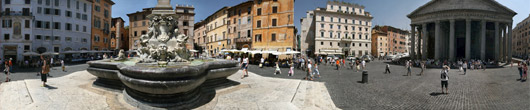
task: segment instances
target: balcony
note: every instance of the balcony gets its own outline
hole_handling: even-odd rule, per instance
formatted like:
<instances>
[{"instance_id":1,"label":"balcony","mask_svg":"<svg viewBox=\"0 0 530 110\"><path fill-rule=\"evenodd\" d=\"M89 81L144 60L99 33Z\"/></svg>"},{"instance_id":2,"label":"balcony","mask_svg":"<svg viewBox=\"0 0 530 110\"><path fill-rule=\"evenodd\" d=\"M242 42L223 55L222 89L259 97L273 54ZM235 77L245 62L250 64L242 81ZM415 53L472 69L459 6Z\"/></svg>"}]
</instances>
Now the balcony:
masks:
<instances>
[{"instance_id":1,"label":"balcony","mask_svg":"<svg viewBox=\"0 0 530 110\"><path fill-rule=\"evenodd\" d=\"M252 39L249 37L244 37L240 38L235 38L235 42L238 43L245 43L252 42Z\"/></svg>"},{"instance_id":2,"label":"balcony","mask_svg":"<svg viewBox=\"0 0 530 110\"><path fill-rule=\"evenodd\" d=\"M0 14L3 16L32 16L32 13L30 12L17 11L13 11L5 12L7 11L2 11Z\"/></svg>"},{"instance_id":3,"label":"balcony","mask_svg":"<svg viewBox=\"0 0 530 110\"><path fill-rule=\"evenodd\" d=\"M353 42L353 38L352 40L351 37L346 37L348 38L341 38L340 41L343 42Z\"/></svg>"}]
</instances>

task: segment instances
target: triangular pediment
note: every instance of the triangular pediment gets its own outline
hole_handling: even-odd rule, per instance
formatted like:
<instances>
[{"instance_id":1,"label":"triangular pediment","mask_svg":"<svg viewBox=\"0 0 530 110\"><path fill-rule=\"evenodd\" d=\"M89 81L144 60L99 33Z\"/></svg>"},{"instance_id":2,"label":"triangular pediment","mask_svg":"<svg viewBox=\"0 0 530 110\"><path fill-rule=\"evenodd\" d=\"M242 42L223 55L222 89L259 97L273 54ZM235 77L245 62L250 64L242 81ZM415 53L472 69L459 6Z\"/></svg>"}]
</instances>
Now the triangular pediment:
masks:
<instances>
[{"instance_id":1,"label":"triangular pediment","mask_svg":"<svg viewBox=\"0 0 530 110\"><path fill-rule=\"evenodd\" d=\"M434 12L452 10L481 10L495 12L499 13L503 13L514 16L517 14L512 10L493 0L433 0L418 8L408 15L408 17L410 17L416 15L420 15Z\"/></svg>"}]
</instances>

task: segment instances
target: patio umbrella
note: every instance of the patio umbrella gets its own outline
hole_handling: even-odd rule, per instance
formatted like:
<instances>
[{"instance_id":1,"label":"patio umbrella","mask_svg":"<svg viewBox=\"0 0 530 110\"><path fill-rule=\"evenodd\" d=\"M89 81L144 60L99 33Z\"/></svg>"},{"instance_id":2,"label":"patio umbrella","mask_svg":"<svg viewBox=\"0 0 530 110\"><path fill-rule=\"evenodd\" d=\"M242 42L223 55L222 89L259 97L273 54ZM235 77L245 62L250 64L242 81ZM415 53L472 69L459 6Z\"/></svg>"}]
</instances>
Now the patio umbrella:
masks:
<instances>
[{"instance_id":1,"label":"patio umbrella","mask_svg":"<svg viewBox=\"0 0 530 110\"><path fill-rule=\"evenodd\" d=\"M39 56L41 55L35 52L26 52L21 55L26 56Z\"/></svg>"},{"instance_id":2,"label":"patio umbrella","mask_svg":"<svg viewBox=\"0 0 530 110\"><path fill-rule=\"evenodd\" d=\"M42 55L59 55L59 53L55 52L46 52L44 53L40 54Z\"/></svg>"},{"instance_id":3,"label":"patio umbrella","mask_svg":"<svg viewBox=\"0 0 530 110\"><path fill-rule=\"evenodd\" d=\"M62 52L59 53L63 54L68 54L81 53L78 51L66 51Z\"/></svg>"}]
</instances>

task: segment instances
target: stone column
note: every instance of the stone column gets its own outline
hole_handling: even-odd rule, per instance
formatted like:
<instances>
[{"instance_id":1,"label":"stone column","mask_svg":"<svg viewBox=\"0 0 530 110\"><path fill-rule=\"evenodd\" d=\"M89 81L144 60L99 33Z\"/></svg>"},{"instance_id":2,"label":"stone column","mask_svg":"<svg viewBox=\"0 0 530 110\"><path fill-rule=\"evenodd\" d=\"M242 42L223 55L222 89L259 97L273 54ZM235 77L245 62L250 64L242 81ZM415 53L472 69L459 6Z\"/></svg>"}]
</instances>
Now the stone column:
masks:
<instances>
[{"instance_id":1,"label":"stone column","mask_svg":"<svg viewBox=\"0 0 530 110\"><path fill-rule=\"evenodd\" d=\"M436 60L440 59L441 55L442 56L441 50L440 46L441 48L441 40L440 42L441 38L440 34L441 32L440 25L440 21L435 21L435 50L434 55L435 53L435 59L438 59Z\"/></svg>"},{"instance_id":2,"label":"stone column","mask_svg":"<svg viewBox=\"0 0 530 110\"><path fill-rule=\"evenodd\" d=\"M505 44L506 45L505 41L506 35L506 28L504 27L507 27L503 24L502 23L500 27L501 29L501 38L500 42L501 41L500 45L501 53L501 59L504 63L505 61L506 57L506 53L505 49L506 51L505 46L506 48Z\"/></svg>"},{"instance_id":3,"label":"stone column","mask_svg":"<svg viewBox=\"0 0 530 110\"><path fill-rule=\"evenodd\" d=\"M495 42L494 40L495 44L495 61L499 61L500 59L500 46L499 48L500 44L500 40L499 42L500 39L499 30L500 32L499 27L499 22L495 22Z\"/></svg>"},{"instance_id":4,"label":"stone column","mask_svg":"<svg viewBox=\"0 0 530 110\"><path fill-rule=\"evenodd\" d=\"M470 43L471 45L471 21L470 19L466 19L466 36L465 40L466 38L465 43L465 56L466 60L470 60L471 50L470 45L471 47Z\"/></svg>"},{"instance_id":5,"label":"stone column","mask_svg":"<svg viewBox=\"0 0 530 110\"><path fill-rule=\"evenodd\" d=\"M416 29L418 30L417 34L418 32L417 36L418 36L416 51L417 50L416 52L418 60L419 59L423 58L419 56L421 55L419 54L421 54L422 57L423 55L423 51L422 53L423 45L422 47L424 38L422 35L422 30L419 30L422 28L417 28L422 26L417 26Z\"/></svg>"},{"instance_id":6,"label":"stone column","mask_svg":"<svg viewBox=\"0 0 530 110\"><path fill-rule=\"evenodd\" d=\"M455 42L454 44L455 38L455 20L453 19L451 20L450 21L450 36L449 40L450 38L449 45L449 60L451 61L455 61Z\"/></svg>"},{"instance_id":7,"label":"stone column","mask_svg":"<svg viewBox=\"0 0 530 110\"><path fill-rule=\"evenodd\" d=\"M481 52L481 56L480 56L483 61L487 60L485 58L485 53L486 55L485 51L486 35L486 22L487 21L483 20L481 22L481 41L480 45L481 43L481 47L480 50L481 48L480 54Z\"/></svg>"},{"instance_id":8,"label":"stone column","mask_svg":"<svg viewBox=\"0 0 530 110\"><path fill-rule=\"evenodd\" d=\"M508 37L507 35L508 39L508 63L512 63L512 43L513 45L512 38L512 23L509 23L508 26Z\"/></svg>"},{"instance_id":9,"label":"stone column","mask_svg":"<svg viewBox=\"0 0 530 110\"><path fill-rule=\"evenodd\" d=\"M423 59L427 59L428 57L427 58L428 54L428 42L429 38L427 28L427 23L423 23L425 24L422 24L422 35L420 35L424 38L423 43L423 45L422 49L423 49L422 53L422 57Z\"/></svg>"},{"instance_id":10,"label":"stone column","mask_svg":"<svg viewBox=\"0 0 530 110\"><path fill-rule=\"evenodd\" d=\"M411 42L410 46L411 44L411 49L408 51L410 51L410 55L408 55L412 58L410 59L414 59L416 58L415 49L415 33L414 35L415 31L415 25L411 24L411 37L410 42Z\"/></svg>"}]
</instances>

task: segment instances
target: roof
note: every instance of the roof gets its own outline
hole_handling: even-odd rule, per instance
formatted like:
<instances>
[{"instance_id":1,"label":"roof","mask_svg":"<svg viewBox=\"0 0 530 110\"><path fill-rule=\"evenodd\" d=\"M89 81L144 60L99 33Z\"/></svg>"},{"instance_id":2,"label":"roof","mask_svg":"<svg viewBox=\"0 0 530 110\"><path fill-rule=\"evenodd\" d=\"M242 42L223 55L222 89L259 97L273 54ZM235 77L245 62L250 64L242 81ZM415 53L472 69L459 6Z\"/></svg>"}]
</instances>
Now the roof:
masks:
<instances>
[{"instance_id":1,"label":"roof","mask_svg":"<svg viewBox=\"0 0 530 110\"><path fill-rule=\"evenodd\" d=\"M441 11L454 10L481 10L499 12L503 12L510 15L515 16L517 13L494 0L432 0L427 3L421 6L406 16L410 18L414 15L418 15L435 12ZM436 4L441 4L443 5L437 7Z\"/></svg>"}]
</instances>

